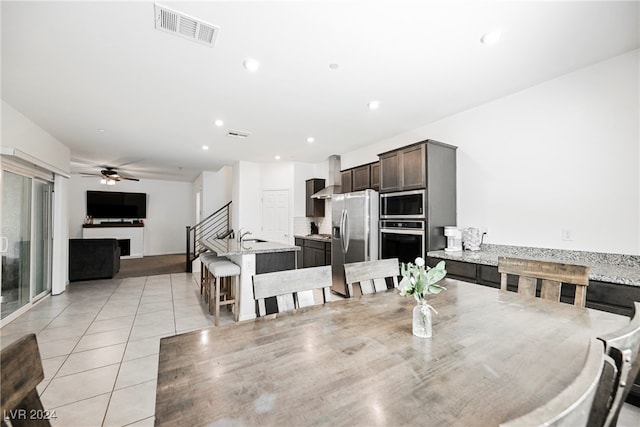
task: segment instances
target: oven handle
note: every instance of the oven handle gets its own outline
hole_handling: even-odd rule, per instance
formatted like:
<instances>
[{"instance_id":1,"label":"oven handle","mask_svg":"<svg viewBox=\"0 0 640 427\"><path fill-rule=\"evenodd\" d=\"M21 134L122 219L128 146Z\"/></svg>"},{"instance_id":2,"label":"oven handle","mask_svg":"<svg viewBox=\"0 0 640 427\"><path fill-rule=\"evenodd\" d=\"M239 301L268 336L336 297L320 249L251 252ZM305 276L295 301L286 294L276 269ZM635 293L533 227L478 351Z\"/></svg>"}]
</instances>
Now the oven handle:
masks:
<instances>
[{"instance_id":1,"label":"oven handle","mask_svg":"<svg viewBox=\"0 0 640 427\"><path fill-rule=\"evenodd\" d=\"M423 230L398 229L394 229L382 228L383 229L379 229L380 233L395 234L416 235L424 235L425 231Z\"/></svg>"}]
</instances>

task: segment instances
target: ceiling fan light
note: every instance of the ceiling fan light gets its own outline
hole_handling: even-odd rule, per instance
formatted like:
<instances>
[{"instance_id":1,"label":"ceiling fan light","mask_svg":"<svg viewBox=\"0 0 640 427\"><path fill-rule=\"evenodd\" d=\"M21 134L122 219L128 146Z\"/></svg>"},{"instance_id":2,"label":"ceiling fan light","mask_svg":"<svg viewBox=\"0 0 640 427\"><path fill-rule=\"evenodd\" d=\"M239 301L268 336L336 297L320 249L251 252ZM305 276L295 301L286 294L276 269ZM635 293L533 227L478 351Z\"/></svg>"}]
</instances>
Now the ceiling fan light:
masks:
<instances>
[{"instance_id":1,"label":"ceiling fan light","mask_svg":"<svg viewBox=\"0 0 640 427\"><path fill-rule=\"evenodd\" d=\"M107 184L107 180L104 178L103 177L100 181L101 184Z\"/></svg>"},{"instance_id":2,"label":"ceiling fan light","mask_svg":"<svg viewBox=\"0 0 640 427\"><path fill-rule=\"evenodd\" d=\"M108 181L107 179L107 185L115 185L116 181L114 180L109 179Z\"/></svg>"}]
</instances>

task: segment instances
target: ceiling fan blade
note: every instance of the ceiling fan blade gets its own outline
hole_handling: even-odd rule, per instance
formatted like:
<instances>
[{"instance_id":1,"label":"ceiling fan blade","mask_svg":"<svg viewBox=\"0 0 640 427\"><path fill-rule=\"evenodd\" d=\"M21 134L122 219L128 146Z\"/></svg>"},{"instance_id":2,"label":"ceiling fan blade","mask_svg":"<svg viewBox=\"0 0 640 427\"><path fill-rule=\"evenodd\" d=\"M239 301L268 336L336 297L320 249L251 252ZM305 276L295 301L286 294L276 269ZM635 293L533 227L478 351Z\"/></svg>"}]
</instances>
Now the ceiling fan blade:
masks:
<instances>
[{"instance_id":1,"label":"ceiling fan blade","mask_svg":"<svg viewBox=\"0 0 640 427\"><path fill-rule=\"evenodd\" d=\"M135 181L141 181L137 178L133 178L129 177L119 176L119 179Z\"/></svg>"}]
</instances>

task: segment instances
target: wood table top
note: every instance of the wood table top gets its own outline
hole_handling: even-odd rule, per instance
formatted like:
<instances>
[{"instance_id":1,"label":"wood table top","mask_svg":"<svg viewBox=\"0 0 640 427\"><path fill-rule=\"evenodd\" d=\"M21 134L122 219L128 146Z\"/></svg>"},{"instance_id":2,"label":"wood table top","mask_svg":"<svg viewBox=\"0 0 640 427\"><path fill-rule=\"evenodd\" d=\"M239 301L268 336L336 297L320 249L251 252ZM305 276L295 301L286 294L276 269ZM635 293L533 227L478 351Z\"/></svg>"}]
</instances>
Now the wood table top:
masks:
<instances>
[{"instance_id":1,"label":"wood table top","mask_svg":"<svg viewBox=\"0 0 640 427\"><path fill-rule=\"evenodd\" d=\"M615 330L627 324L628 318L614 314L526 297L514 293L445 278L446 291L429 297L429 301L439 314L433 316L433 338L423 339L412 336L412 311L416 301L410 297L403 298L393 291L344 300L267 318L196 331L161 339L156 402L156 425L365 426L417 425L422 426L492 426L527 413L550 400L569 384L582 368L591 337Z\"/></svg>"}]
</instances>

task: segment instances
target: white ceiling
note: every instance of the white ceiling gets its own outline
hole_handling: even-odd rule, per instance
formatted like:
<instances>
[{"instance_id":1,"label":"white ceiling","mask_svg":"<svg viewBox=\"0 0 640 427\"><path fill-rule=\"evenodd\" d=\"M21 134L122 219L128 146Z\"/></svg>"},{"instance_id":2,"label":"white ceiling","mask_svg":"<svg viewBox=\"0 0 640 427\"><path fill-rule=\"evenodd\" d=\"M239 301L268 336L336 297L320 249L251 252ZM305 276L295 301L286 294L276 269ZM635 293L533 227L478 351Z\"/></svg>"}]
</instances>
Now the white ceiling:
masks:
<instances>
[{"instance_id":1,"label":"white ceiling","mask_svg":"<svg viewBox=\"0 0 640 427\"><path fill-rule=\"evenodd\" d=\"M219 37L213 49L154 29L154 2L23 2L2 1L2 98L72 150L72 171L97 172L99 165L121 166L138 177L192 180L203 170L214 170L238 160L273 162L276 154L284 161L317 162L403 132L639 47L639 2L525 2L397 1L358 1L162 2L158 3L220 27ZM495 28L504 30L500 43L490 46L479 43L480 36ZM258 59L262 67L253 75L242 67L244 58ZM252 133L242 141L224 136L229 128ZM380 109L369 112L367 102L380 100ZM226 122L221 129L212 123L219 117ZM305 142L310 135L316 139L313 145Z\"/></svg>"}]
</instances>

